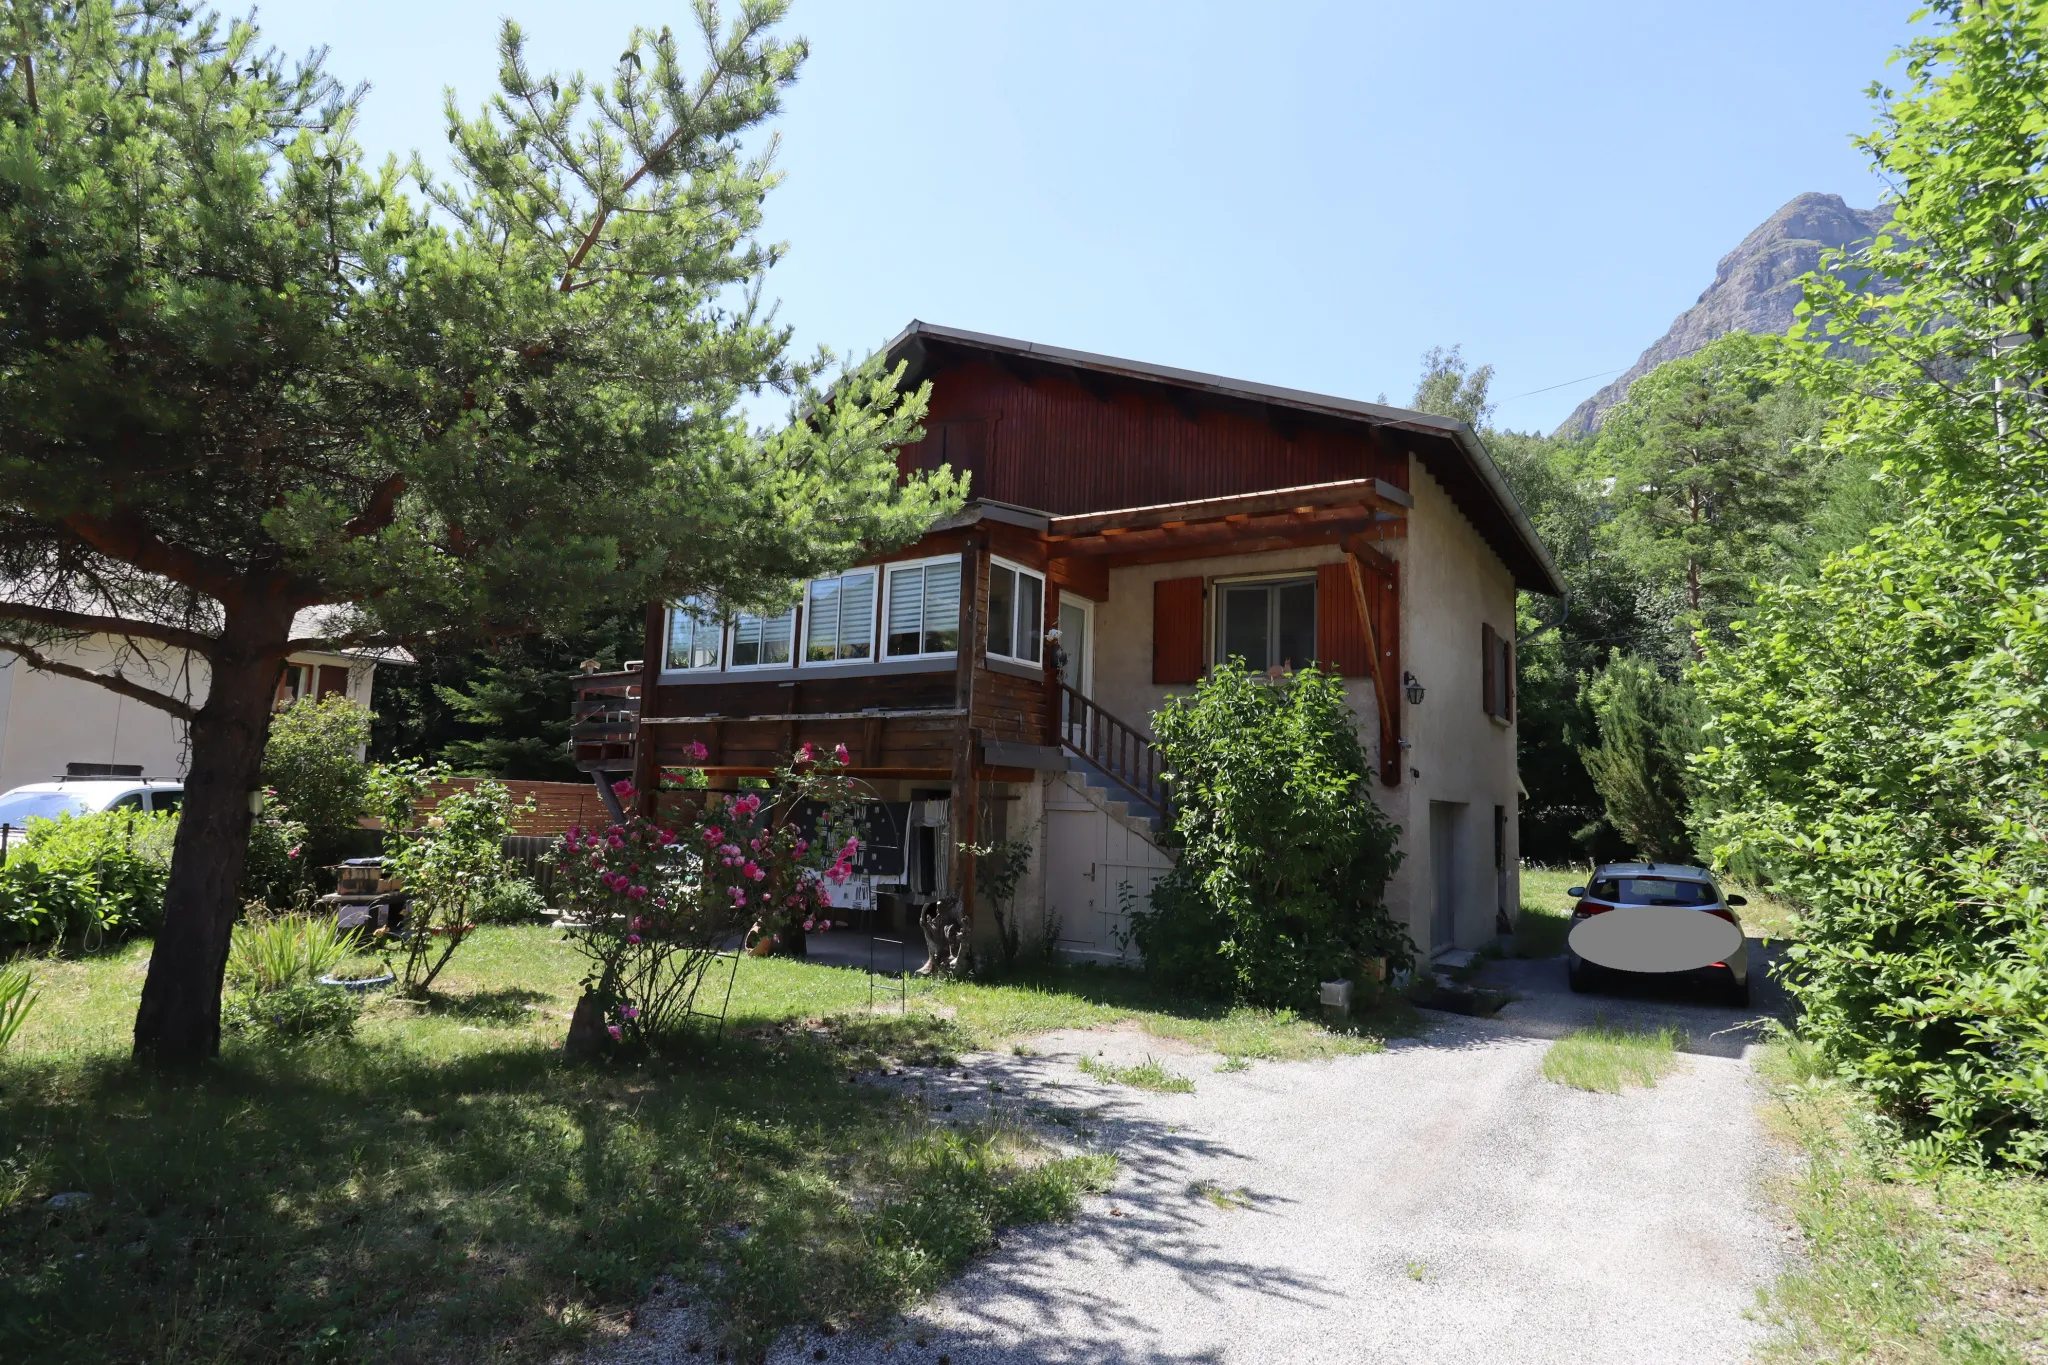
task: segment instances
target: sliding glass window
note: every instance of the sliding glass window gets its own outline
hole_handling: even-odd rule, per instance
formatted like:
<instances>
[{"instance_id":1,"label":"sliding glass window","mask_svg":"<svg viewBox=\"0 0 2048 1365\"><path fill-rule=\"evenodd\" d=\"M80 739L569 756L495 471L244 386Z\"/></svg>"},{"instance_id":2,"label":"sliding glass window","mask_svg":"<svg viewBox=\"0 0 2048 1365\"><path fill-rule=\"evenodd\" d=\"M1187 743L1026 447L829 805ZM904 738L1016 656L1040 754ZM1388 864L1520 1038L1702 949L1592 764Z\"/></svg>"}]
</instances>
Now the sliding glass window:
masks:
<instances>
[{"instance_id":1,"label":"sliding glass window","mask_svg":"<svg viewBox=\"0 0 2048 1365\"><path fill-rule=\"evenodd\" d=\"M742 613L736 618L732 634L730 667L735 669L759 667L786 667L790 665L797 610L793 606L779 615L763 618Z\"/></svg>"},{"instance_id":2,"label":"sliding glass window","mask_svg":"<svg viewBox=\"0 0 2048 1365\"><path fill-rule=\"evenodd\" d=\"M866 661L873 657L876 570L866 569L833 578L812 580L807 595L804 663L809 664Z\"/></svg>"},{"instance_id":3,"label":"sliding glass window","mask_svg":"<svg viewBox=\"0 0 2048 1365\"><path fill-rule=\"evenodd\" d=\"M886 657L893 659L934 656L958 652L959 640L961 561L957 556L905 565L890 565L888 572Z\"/></svg>"},{"instance_id":4,"label":"sliding glass window","mask_svg":"<svg viewBox=\"0 0 2048 1365\"><path fill-rule=\"evenodd\" d=\"M709 604L699 599L690 599L670 605L664 668L669 671L716 669L720 666L723 627Z\"/></svg>"}]
</instances>

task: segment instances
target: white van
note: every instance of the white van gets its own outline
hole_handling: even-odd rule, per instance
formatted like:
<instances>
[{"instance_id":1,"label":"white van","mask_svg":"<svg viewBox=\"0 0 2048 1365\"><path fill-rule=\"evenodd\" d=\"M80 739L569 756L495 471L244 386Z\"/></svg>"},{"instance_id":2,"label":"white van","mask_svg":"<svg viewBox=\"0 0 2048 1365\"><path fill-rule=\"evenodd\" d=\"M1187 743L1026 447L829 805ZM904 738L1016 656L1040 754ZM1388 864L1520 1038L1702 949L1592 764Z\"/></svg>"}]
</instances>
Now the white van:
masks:
<instances>
[{"instance_id":1,"label":"white van","mask_svg":"<svg viewBox=\"0 0 2048 1365\"><path fill-rule=\"evenodd\" d=\"M67 774L46 782L21 785L0 795L0 826L22 831L30 819L90 814L113 809L131 809L146 812L176 811L182 799L182 783L175 779L142 777L139 766L131 772L116 765L75 763L68 765Z\"/></svg>"}]
</instances>

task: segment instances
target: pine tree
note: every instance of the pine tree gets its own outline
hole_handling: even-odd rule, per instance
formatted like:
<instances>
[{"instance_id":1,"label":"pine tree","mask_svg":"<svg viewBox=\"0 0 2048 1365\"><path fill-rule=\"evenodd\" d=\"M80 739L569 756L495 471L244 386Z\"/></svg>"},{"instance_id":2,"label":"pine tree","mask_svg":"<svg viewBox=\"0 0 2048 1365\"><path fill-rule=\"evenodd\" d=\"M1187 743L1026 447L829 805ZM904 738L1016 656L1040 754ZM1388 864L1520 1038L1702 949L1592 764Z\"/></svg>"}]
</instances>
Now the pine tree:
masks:
<instances>
[{"instance_id":1,"label":"pine tree","mask_svg":"<svg viewBox=\"0 0 2048 1365\"><path fill-rule=\"evenodd\" d=\"M956 494L950 478L899 484L891 449L912 435L924 401L869 364L818 393L816 366L791 359L789 333L752 302L777 249L755 239L773 169L742 146L776 110L806 51L773 36L781 0L746 0L730 26L702 5L705 68L692 72L669 31L634 31L609 81L537 73L513 24L501 31L500 93L475 116L448 109L451 175L366 165L354 133L358 100L311 58L294 64L262 46L256 28L176 3L34 0L14 6L0 113L0 585L0 644L38 667L101 685L189 721L190 767L165 910L136 1021L137 1055L188 1061L218 1050L220 986L275 684L293 649L571 631L602 603L710 592L742 605L874 547L913 539ZM196 655L210 676L204 705L189 707L130 677L89 673L49 651L51 639L99 632ZM766 385L787 390L803 417L772 436L749 431L737 401ZM293 633L303 609L342 603L309 637Z\"/></svg>"}]
</instances>

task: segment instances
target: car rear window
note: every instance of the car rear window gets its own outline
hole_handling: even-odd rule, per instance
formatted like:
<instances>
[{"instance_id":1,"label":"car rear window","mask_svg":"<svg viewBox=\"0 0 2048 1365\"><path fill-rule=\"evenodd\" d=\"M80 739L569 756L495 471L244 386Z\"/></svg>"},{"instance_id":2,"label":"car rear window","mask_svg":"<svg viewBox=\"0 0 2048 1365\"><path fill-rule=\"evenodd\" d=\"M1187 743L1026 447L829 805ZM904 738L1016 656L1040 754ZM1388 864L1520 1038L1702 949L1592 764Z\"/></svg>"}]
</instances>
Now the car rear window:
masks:
<instances>
[{"instance_id":1,"label":"car rear window","mask_svg":"<svg viewBox=\"0 0 2048 1365\"><path fill-rule=\"evenodd\" d=\"M61 792L14 792L0 798L0 823L22 829L31 818L55 818L68 814L84 814L87 809L86 803L74 795Z\"/></svg>"},{"instance_id":2,"label":"car rear window","mask_svg":"<svg viewBox=\"0 0 2048 1365\"><path fill-rule=\"evenodd\" d=\"M1720 900L1716 890L1710 883L1675 878L1653 877L1598 878L1589 889L1590 896L1619 904L1659 906L1691 906L1716 904Z\"/></svg>"}]
</instances>

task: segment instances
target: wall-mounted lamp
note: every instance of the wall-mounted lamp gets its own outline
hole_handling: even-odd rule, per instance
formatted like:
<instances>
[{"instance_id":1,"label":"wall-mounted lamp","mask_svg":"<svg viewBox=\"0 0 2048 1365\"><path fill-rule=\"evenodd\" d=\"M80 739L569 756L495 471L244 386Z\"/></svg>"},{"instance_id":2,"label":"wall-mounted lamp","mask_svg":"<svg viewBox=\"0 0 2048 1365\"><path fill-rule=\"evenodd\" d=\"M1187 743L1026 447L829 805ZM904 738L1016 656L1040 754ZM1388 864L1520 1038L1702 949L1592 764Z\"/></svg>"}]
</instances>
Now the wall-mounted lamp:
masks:
<instances>
[{"instance_id":1,"label":"wall-mounted lamp","mask_svg":"<svg viewBox=\"0 0 2048 1365\"><path fill-rule=\"evenodd\" d=\"M1415 705L1420 705L1424 699L1425 689L1414 677L1412 673L1404 671L1404 684L1405 694L1409 703Z\"/></svg>"}]
</instances>

